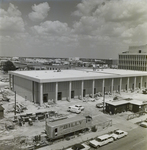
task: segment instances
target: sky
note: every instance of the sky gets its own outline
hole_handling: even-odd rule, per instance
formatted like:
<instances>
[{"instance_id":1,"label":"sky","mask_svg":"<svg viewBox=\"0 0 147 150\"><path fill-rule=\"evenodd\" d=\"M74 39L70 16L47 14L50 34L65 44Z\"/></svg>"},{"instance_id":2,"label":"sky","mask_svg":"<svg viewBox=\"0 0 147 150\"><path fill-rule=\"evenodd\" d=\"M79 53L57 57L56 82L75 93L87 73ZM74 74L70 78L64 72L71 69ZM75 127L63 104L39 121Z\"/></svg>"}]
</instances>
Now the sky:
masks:
<instances>
[{"instance_id":1,"label":"sky","mask_svg":"<svg viewBox=\"0 0 147 150\"><path fill-rule=\"evenodd\" d=\"M29 57L53 57L57 58L74 57L108 59L118 59L118 55L124 51L127 51L129 46L139 45L143 45L147 44L147 0L45 0L0 0L0 56Z\"/></svg>"}]
</instances>

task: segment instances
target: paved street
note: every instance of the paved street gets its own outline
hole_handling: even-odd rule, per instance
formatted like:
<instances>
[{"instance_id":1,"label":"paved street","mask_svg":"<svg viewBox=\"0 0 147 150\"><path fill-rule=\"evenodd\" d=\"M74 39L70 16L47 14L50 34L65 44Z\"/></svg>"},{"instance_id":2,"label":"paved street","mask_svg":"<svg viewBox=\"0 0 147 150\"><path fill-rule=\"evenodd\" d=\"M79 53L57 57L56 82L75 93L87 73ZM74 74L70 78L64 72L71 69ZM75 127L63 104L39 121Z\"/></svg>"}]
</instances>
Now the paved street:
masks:
<instances>
[{"instance_id":1,"label":"paved street","mask_svg":"<svg viewBox=\"0 0 147 150\"><path fill-rule=\"evenodd\" d=\"M139 127L137 128L136 128L128 132L128 136L113 142L113 143L106 145L100 148L97 149L104 150L147 150L147 129L145 128Z\"/></svg>"}]
</instances>

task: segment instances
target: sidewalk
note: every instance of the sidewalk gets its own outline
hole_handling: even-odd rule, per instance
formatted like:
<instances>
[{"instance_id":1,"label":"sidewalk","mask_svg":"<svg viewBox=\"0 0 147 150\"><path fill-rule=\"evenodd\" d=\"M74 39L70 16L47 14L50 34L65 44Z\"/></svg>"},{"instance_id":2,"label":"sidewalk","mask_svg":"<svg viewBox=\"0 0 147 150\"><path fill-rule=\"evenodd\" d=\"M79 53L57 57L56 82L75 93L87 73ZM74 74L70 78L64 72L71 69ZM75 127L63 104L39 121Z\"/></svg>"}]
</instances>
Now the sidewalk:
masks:
<instances>
[{"instance_id":1,"label":"sidewalk","mask_svg":"<svg viewBox=\"0 0 147 150\"><path fill-rule=\"evenodd\" d=\"M127 120L133 123L135 123L143 121L146 119L147 119L147 114L143 115L139 117L133 119Z\"/></svg>"}]
</instances>

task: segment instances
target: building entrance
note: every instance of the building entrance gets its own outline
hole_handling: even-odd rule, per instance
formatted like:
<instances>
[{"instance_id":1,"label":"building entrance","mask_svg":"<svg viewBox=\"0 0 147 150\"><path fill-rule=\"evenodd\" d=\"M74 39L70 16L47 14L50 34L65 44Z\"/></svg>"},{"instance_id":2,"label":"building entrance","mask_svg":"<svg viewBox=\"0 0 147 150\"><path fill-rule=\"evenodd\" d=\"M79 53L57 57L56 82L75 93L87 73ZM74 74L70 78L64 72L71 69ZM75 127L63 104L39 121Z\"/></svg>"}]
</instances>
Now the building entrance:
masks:
<instances>
[{"instance_id":1,"label":"building entrance","mask_svg":"<svg viewBox=\"0 0 147 150\"><path fill-rule=\"evenodd\" d=\"M71 91L71 98L74 98L74 91Z\"/></svg>"},{"instance_id":2,"label":"building entrance","mask_svg":"<svg viewBox=\"0 0 147 150\"><path fill-rule=\"evenodd\" d=\"M94 94L96 94L96 88L94 88Z\"/></svg>"},{"instance_id":3,"label":"building entrance","mask_svg":"<svg viewBox=\"0 0 147 150\"><path fill-rule=\"evenodd\" d=\"M139 82L139 84L139 90L141 87Z\"/></svg>"},{"instance_id":4,"label":"building entrance","mask_svg":"<svg viewBox=\"0 0 147 150\"><path fill-rule=\"evenodd\" d=\"M43 94L43 101L44 103L48 102L48 94Z\"/></svg>"},{"instance_id":5,"label":"building entrance","mask_svg":"<svg viewBox=\"0 0 147 150\"><path fill-rule=\"evenodd\" d=\"M132 90L134 90L134 82L132 85Z\"/></svg>"},{"instance_id":6,"label":"building entrance","mask_svg":"<svg viewBox=\"0 0 147 150\"><path fill-rule=\"evenodd\" d=\"M86 93L86 89L83 89L83 97L85 97Z\"/></svg>"},{"instance_id":7,"label":"building entrance","mask_svg":"<svg viewBox=\"0 0 147 150\"><path fill-rule=\"evenodd\" d=\"M62 100L62 92L58 92L58 100Z\"/></svg>"}]
</instances>

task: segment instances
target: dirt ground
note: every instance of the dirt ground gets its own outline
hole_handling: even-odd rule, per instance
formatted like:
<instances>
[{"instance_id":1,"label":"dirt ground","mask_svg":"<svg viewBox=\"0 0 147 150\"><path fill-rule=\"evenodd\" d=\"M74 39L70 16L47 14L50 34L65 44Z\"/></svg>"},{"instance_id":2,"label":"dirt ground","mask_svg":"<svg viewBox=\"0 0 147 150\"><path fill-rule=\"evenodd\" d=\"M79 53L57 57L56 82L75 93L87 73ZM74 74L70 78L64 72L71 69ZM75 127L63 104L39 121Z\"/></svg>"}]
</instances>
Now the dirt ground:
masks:
<instances>
[{"instance_id":1,"label":"dirt ground","mask_svg":"<svg viewBox=\"0 0 147 150\"><path fill-rule=\"evenodd\" d=\"M37 135L44 135L45 125L45 120L37 121L33 122L33 126L31 126L27 123L23 124L25 125L20 126L16 124L15 125L13 130L7 129L6 128L6 123L13 123L14 119L14 107L15 97L13 92L8 89L5 88L8 87L9 82L0 82L0 103L4 108L4 118L0 120L0 142L1 150L5 150L10 148L12 150L22 149L22 147L25 147L25 144L30 145L33 143L33 137ZM76 104L80 104L85 107L84 112L83 110L81 114L78 115L88 115L95 116L95 123L98 123L107 121L111 119L113 120L113 123L118 123L118 116L119 118L119 122L121 118L123 120L122 121L128 117L126 116L132 112L126 112L120 115L120 114L113 116L111 116L107 114L103 114L102 109L96 108L96 104L101 102L103 101L103 97L99 97L95 102L89 101L83 102L82 100L76 99L72 99L70 102L66 101L58 101L57 104L51 104L40 106L22 98L21 96L17 95L16 98L16 102L26 107L28 109L23 112L22 111L21 116L23 114L50 111L55 111L59 114L63 114L64 116L71 117L75 116L76 114L68 112L67 111L68 106ZM142 100L142 101L146 100L146 95L143 95L141 91L136 91L132 93L131 92L125 93L127 92L122 92L121 95L117 93L113 93L113 95L106 95L105 97L105 101L112 101L115 96L119 97L119 99L123 99L130 98L137 100ZM9 102L5 101L2 101L2 93L6 93L10 100ZM9 75L4 75L0 72L0 79L9 77L7 76ZM17 115L20 115L20 114L17 113Z\"/></svg>"}]
</instances>

